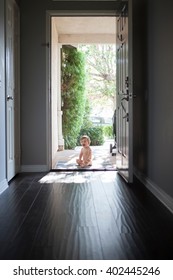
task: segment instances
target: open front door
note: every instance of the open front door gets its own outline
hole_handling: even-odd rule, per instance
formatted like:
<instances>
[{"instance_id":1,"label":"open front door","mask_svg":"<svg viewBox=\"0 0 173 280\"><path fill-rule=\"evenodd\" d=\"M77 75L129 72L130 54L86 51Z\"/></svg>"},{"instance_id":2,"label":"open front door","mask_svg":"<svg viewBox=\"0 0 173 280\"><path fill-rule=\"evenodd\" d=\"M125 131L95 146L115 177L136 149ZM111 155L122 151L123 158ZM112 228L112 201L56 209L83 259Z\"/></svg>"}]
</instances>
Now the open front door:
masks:
<instances>
[{"instance_id":1,"label":"open front door","mask_svg":"<svg viewBox=\"0 0 173 280\"><path fill-rule=\"evenodd\" d=\"M130 25L131 17L131 8L126 1L119 17L117 17L117 38L116 42L117 46L117 80L116 87L117 85L116 125L117 129L116 130L117 151L116 162L117 168L119 172L127 182L131 183L133 180L133 132L132 128L133 118L133 105L132 82L132 45L131 34L132 30Z\"/></svg>"}]
</instances>

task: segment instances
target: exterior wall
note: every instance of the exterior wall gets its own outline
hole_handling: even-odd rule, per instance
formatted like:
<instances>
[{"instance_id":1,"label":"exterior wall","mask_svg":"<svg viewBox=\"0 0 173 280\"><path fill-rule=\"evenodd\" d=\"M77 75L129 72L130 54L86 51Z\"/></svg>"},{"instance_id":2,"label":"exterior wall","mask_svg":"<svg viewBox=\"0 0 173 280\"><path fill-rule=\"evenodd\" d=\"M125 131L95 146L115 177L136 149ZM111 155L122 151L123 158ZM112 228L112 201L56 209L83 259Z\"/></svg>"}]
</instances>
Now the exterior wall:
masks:
<instances>
[{"instance_id":1,"label":"exterior wall","mask_svg":"<svg viewBox=\"0 0 173 280\"><path fill-rule=\"evenodd\" d=\"M5 112L5 106L6 108L5 99L6 101L5 94L5 42L5 32L4 27L5 29L4 20L4 1L1 0L0 3L0 193L8 186L6 178L6 139L5 134L6 136L5 125L5 117L6 119Z\"/></svg>"},{"instance_id":2,"label":"exterior wall","mask_svg":"<svg viewBox=\"0 0 173 280\"><path fill-rule=\"evenodd\" d=\"M58 149L58 129L57 116L57 112L58 100L57 102L58 92L58 52L57 48L58 44L58 36L54 22L52 20L52 41L51 60L52 68L51 79L52 77L51 84L51 92L52 98L51 96L52 112L52 121L51 119L52 125L52 159L53 159Z\"/></svg>"}]
</instances>

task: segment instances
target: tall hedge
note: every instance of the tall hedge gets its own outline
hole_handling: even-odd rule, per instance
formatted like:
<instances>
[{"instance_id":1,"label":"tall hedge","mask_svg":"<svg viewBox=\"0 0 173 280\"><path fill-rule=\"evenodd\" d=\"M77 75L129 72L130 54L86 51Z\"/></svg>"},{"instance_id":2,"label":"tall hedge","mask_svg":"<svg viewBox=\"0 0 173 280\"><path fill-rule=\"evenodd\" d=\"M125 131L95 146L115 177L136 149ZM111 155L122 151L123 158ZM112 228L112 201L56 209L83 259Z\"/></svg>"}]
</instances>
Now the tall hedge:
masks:
<instances>
[{"instance_id":1,"label":"tall hedge","mask_svg":"<svg viewBox=\"0 0 173 280\"><path fill-rule=\"evenodd\" d=\"M77 48L73 48L66 46L62 46L62 54L61 75L62 79L61 83L62 87L62 109L63 113L62 120L63 121L62 125L63 135L65 142L65 149L72 149L76 146L77 140L83 120L85 108L85 59L84 54L76 49Z\"/></svg>"}]
</instances>

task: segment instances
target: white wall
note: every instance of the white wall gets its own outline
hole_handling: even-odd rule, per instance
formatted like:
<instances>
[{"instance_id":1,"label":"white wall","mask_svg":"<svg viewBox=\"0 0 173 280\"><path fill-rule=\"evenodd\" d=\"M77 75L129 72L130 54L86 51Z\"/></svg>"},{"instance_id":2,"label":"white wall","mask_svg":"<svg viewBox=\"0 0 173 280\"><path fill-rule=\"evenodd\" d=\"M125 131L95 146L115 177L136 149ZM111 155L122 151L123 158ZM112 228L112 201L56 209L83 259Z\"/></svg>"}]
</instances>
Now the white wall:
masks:
<instances>
[{"instance_id":1,"label":"white wall","mask_svg":"<svg viewBox=\"0 0 173 280\"><path fill-rule=\"evenodd\" d=\"M58 35L54 21L52 21L52 37L51 42L52 46L51 53L51 98L52 109L51 107L52 113L52 121L51 119L52 125L52 159L53 159L58 149L58 131L57 114L58 98L57 100L58 94L58 49L57 51L58 43Z\"/></svg>"}]
</instances>

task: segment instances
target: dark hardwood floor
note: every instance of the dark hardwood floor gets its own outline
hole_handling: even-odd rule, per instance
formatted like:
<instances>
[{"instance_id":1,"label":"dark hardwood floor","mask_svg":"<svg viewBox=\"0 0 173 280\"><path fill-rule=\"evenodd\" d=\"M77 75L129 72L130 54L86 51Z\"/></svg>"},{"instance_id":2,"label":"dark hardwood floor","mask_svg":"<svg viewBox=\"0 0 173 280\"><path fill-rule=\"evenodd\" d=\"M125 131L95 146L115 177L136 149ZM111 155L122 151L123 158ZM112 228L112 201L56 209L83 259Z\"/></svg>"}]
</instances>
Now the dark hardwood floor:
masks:
<instances>
[{"instance_id":1,"label":"dark hardwood floor","mask_svg":"<svg viewBox=\"0 0 173 280\"><path fill-rule=\"evenodd\" d=\"M117 173L112 171L98 172L76 172L59 172L24 174L19 174L16 178L12 180L8 189L0 195L0 259L40 259L65 259L74 260L79 259L83 260L102 259L173 259L173 215L139 182L136 178L132 185L127 185Z\"/></svg>"}]
</instances>

